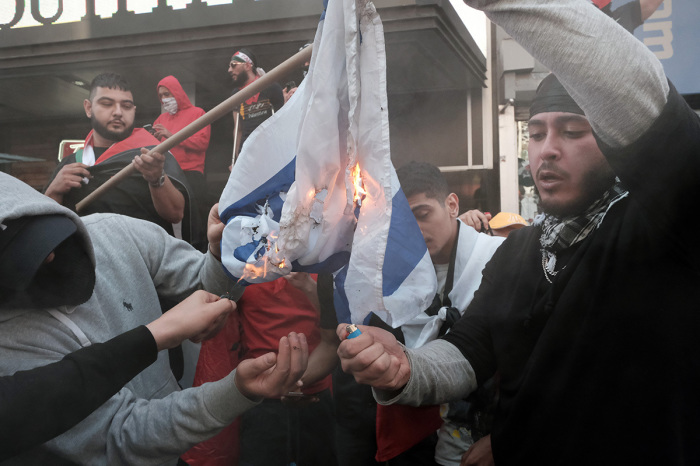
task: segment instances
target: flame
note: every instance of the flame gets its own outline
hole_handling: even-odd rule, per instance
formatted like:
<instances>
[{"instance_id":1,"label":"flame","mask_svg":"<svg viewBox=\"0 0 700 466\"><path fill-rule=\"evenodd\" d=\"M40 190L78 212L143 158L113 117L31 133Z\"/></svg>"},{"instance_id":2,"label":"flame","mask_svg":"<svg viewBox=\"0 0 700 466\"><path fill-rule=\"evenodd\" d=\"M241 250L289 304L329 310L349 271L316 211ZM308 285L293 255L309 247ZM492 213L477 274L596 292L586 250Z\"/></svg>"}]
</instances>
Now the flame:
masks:
<instances>
[{"instance_id":1,"label":"flame","mask_svg":"<svg viewBox=\"0 0 700 466\"><path fill-rule=\"evenodd\" d=\"M352 170L351 175L355 189L353 201L360 205L362 204L362 197L368 194L364 188L363 180L362 180L360 167L358 162Z\"/></svg>"},{"instance_id":2,"label":"flame","mask_svg":"<svg viewBox=\"0 0 700 466\"><path fill-rule=\"evenodd\" d=\"M280 249L276 242L279 233L275 231L271 231L267 236L263 236L260 243L259 248L263 248L263 254L253 263L245 263L244 270L242 278L240 279L253 280L268 276L268 268L272 266L280 269L284 269L286 264L283 256L281 262L277 262L279 258Z\"/></svg>"},{"instance_id":3,"label":"flame","mask_svg":"<svg viewBox=\"0 0 700 466\"><path fill-rule=\"evenodd\" d=\"M271 264L276 265L279 269L283 269L285 266L285 260L284 258L277 264L273 264L275 263L271 260L273 259L269 257L267 259ZM275 254L279 253L280 251L276 243L275 245Z\"/></svg>"},{"instance_id":4,"label":"flame","mask_svg":"<svg viewBox=\"0 0 700 466\"><path fill-rule=\"evenodd\" d=\"M264 265L261 267L251 263L245 263L243 275L240 279L253 280L260 278L265 275L266 271Z\"/></svg>"}]
</instances>

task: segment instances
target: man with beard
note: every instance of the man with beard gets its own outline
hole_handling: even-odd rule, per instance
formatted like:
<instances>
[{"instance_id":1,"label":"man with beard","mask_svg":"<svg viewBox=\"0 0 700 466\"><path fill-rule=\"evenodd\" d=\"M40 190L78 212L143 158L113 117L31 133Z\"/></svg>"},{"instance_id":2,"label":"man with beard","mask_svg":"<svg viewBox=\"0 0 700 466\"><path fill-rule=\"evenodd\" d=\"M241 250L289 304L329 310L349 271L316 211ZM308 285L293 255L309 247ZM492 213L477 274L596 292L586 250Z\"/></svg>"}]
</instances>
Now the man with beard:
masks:
<instances>
[{"instance_id":1,"label":"man with beard","mask_svg":"<svg viewBox=\"0 0 700 466\"><path fill-rule=\"evenodd\" d=\"M282 89L279 84L275 83L246 100L239 108L234 111L234 156L238 154L242 145L248 137L259 125L282 107L285 101ZM233 94L249 85L263 75L264 71L258 67L256 57L249 49L243 48L236 52L231 58L228 70L235 88Z\"/></svg>"},{"instance_id":2,"label":"man with beard","mask_svg":"<svg viewBox=\"0 0 700 466\"><path fill-rule=\"evenodd\" d=\"M84 101L85 114L90 118L93 130L88 134L83 149L62 160L53 175L45 191L45 195L74 210L77 203L122 168L132 162L139 173L131 177L88 206L84 214L103 212L112 212L152 221L173 234L172 225L182 221L185 212L188 187L183 174L170 154L148 153L147 146L154 147L160 142L143 128L134 129L135 106L129 84L122 76L114 73L99 74L92 82L89 98ZM189 240L189 224L182 234Z\"/></svg>"},{"instance_id":3,"label":"man with beard","mask_svg":"<svg viewBox=\"0 0 700 466\"><path fill-rule=\"evenodd\" d=\"M693 229L678 229L676 220L695 207L700 179L700 120L664 76L662 65L644 45L589 3L576 0L473 0L466 3L481 10L557 75L545 78L531 107L529 161L545 212L534 224L511 233L484 269L482 282L463 318L445 336L418 349L403 349L389 333L361 325L362 335L343 341L339 348L343 369L352 372L358 381L375 386L375 395L381 403L429 404L463 397L495 374L499 381L499 398L490 439L476 445L463 457L462 464L537 465L700 464L700 342L700 316L694 307L700 300L700 244ZM342 324L336 332L344 339L348 334Z\"/></svg>"}]
</instances>

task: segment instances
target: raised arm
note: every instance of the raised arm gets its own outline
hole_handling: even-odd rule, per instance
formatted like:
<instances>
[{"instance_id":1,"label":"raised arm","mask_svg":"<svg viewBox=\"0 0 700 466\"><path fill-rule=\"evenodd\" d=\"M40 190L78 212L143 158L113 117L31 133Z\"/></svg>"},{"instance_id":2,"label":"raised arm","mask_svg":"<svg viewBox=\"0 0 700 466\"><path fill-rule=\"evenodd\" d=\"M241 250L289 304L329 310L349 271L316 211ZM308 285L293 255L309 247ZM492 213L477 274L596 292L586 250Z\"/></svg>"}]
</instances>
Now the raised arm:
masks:
<instances>
[{"instance_id":1,"label":"raised arm","mask_svg":"<svg viewBox=\"0 0 700 466\"><path fill-rule=\"evenodd\" d=\"M666 102L669 88L661 65L648 48L587 1L575 0L465 0L468 5L483 10L491 20L503 28L520 44L554 73L584 111L597 134L603 142L613 147L625 146L636 140L648 129L660 114Z\"/></svg>"}]
</instances>

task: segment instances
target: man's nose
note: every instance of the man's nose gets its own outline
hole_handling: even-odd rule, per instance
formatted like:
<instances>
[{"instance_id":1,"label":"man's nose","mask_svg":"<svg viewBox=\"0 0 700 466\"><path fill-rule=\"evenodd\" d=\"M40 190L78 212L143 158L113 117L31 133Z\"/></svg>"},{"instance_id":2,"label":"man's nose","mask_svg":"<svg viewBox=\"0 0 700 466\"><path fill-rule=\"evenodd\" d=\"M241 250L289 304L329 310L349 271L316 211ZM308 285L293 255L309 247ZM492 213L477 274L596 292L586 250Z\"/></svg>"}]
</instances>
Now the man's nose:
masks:
<instances>
[{"instance_id":1,"label":"man's nose","mask_svg":"<svg viewBox=\"0 0 700 466\"><path fill-rule=\"evenodd\" d=\"M541 146L540 157L543 160L549 160L558 159L561 155L561 139L557 135L550 131L545 138Z\"/></svg>"}]
</instances>

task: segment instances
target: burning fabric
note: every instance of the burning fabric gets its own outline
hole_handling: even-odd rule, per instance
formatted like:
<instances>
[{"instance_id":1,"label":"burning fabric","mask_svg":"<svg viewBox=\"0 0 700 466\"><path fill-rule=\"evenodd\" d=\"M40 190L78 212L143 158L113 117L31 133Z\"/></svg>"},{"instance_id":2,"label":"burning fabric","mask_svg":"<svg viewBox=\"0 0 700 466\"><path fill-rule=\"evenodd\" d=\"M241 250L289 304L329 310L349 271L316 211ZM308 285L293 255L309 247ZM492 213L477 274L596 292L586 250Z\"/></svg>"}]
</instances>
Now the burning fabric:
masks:
<instances>
[{"instance_id":1,"label":"burning fabric","mask_svg":"<svg viewBox=\"0 0 700 466\"><path fill-rule=\"evenodd\" d=\"M338 303L339 319L360 323L373 311L391 325L398 326L428 307L435 293L435 276L425 243L400 186L390 159L383 27L372 2L348 0L331 0L317 30L309 73L294 95L282 109L258 127L247 140L220 200L220 217L226 225L222 243L222 261L229 276L248 284L273 280L292 271L336 272L337 291L344 303Z\"/></svg>"}]
</instances>

